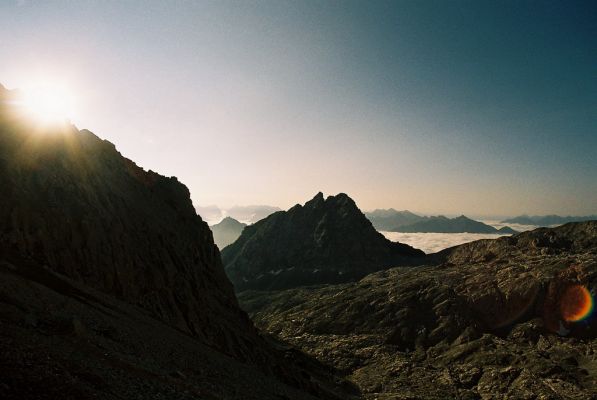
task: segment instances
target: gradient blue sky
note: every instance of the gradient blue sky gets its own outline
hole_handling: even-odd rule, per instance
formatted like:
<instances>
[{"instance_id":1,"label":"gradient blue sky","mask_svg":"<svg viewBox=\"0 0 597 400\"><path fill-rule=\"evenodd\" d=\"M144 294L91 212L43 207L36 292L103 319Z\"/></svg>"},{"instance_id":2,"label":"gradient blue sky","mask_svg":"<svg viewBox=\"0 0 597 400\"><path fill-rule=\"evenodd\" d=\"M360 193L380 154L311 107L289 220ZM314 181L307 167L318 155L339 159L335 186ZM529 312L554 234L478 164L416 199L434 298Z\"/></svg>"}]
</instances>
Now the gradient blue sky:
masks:
<instances>
[{"instance_id":1,"label":"gradient blue sky","mask_svg":"<svg viewBox=\"0 0 597 400\"><path fill-rule=\"evenodd\" d=\"M307 200L320 190L327 194L348 192L362 209L394 207L428 213L484 215L597 213L597 1L502 1L261 1L175 1L23 1L0 1L0 83L10 88L26 86L29 79L63 81L78 97L73 123L115 143L121 152L145 168L176 176L190 188L196 205L270 204L285 207Z\"/></svg>"}]
</instances>

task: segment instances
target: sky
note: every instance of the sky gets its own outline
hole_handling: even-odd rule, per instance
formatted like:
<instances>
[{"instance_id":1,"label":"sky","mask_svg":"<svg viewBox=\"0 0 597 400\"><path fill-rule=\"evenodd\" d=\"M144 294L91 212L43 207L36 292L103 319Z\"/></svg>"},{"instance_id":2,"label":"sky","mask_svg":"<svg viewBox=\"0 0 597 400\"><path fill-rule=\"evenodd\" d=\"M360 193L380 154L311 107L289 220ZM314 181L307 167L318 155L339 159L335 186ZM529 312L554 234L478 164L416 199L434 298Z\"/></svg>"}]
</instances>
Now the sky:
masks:
<instances>
[{"instance_id":1,"label":"sky","mask_svg":"<svg viewBox=\"0 0 597 400\"><path fill-rule=\"evenodd\" d=\"M597 2L593 1L289 1L68 1L0 0L0 83L11 89L27 86L30 81L52 81L68 87L77 99L71 121L114 143L122 154L146 169L177 178L188 186L195 204L220 206L268 204L285 208L312 198L317 192L349 194L363 210L392 207L430 214L501 216L523 214L597 214Z\"/></svg>"}]
</instances>

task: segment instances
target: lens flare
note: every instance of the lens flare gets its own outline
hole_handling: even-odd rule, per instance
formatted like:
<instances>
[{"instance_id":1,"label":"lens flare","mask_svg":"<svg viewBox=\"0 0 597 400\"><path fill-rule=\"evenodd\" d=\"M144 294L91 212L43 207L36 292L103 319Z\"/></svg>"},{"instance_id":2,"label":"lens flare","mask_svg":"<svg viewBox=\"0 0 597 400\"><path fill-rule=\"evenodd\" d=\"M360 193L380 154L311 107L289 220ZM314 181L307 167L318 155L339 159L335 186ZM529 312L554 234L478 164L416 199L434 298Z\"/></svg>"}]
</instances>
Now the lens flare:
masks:
<instances>
[{"instance_id":1,"label":"lens flare","mask_svg":"<svg viewBox=\"0 0 597 400\"><path fill-rule=\"evenodd\" d=\"M581 285L574 285L567 288L560 300L560 309L562 317L565 321L572 322L580 321L591 315L594 307L594 301L592 295L586 287Z\"/></svg>"}]
</instances>

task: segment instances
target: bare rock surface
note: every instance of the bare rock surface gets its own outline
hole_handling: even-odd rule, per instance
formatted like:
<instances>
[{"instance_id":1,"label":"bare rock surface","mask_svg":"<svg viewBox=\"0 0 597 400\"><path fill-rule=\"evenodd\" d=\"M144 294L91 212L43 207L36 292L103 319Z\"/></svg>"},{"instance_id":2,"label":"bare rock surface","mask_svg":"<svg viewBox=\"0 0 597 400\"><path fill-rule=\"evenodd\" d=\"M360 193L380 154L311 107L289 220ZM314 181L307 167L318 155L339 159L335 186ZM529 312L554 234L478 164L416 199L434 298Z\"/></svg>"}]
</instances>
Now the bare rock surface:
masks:
<instances>
[{"instance_id":1,"label":"bare rock surface","mask_svg":"<svg viewBox=\"0 0 597 400\"><path fill-rule=\"evenodd\" d=\"M265 341L255 344L255 352L264 359L247 362L226 354L188 334L156 319L146 310L119 300L37 265L34 260L4 253L0 265L0 398L8 400L101 399L172 399L241 400L318 399L322 398L335 399L350 398L351 388L335 377L332 369L324 367L297 351L273 341ZM229 338L242 337L238 331L229 333Z\"/></svg>"},{"instance_id":2,"label":"bare rock surface","mask_svg":"<svg viewBox=\"0 0 597 400\"><path fill-rule=\"evenodd\" d=\"M366 399L487 399L510 398L546 399L597 399L597 322L593 314L577 320L569 318L569 307L588 308L586 303L577 303L569 297L570 290L580 287L594 299L597 288L597 221L570 224L551 229L544 228L505 238L478 241L451 248L429 257L429 262L437 265L413 268L396 268L372 274L355 283L301 288L272 292L245 291L238 298L259 327L276 337L300 348L327 364L345 372L361 390Z\"/></svg>"}]
</instances>

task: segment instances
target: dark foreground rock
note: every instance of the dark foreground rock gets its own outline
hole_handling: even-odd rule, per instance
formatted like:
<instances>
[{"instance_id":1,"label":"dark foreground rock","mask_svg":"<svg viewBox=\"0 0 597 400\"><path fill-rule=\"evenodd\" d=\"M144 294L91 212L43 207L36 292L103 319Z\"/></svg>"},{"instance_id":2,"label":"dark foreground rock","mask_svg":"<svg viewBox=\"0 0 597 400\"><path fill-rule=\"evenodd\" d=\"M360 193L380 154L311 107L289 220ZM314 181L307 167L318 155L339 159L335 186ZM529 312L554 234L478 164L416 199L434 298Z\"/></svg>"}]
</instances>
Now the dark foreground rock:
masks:
<instances>
[{"instance_id":1,"label":"dark foreground rock","mask_svg":"<svg viewBox=\"0 0 597 400\"><path fill-rule=\"evenodd\" d=\"M357 207L353 200L344 193L326 198L320 193L303 206L297 205L285 212L278 212L244 229L239 239L221 252L226 271L237 291L251 289L268 290L289 288L306 285L355 281L370 273L395 266L419 264L424 257L424 253L407 245L389 241L373 227L371 223Z\"/></svg>"},{"instance_id":2,"label":"dark foreground rock","mask_svg":"<svg viewBox=\"0 0 597 400\"><path fill-rule=\"evenodd\" d=\"M350 398L354 390L340 379L331 368L324 367L297 351L272 341L253 344L255 353L262 354L263 360L248 362L226 354L188 334L157 320L145 310L118 300L41 267L29 260L4 254L0 263L0 398L4 400L170 399L174 400L219 399L337 399ZM227 340L236 340L242 340L241 332L229 332Z\"/></svg>"},{"instance_id":3,"label":"dark foreground rock","mask_svg":"<svg viewBox=\"0 0 597 400\"><path fill-rule=\"evenodd\" d=\"M142 169L121 155L112 144L68 124L41 126L23 117L18 110L18 95L0 87L0 271L2 275L0 301L2 321L0 398L133 398L186 398L262 398L331 396L325 386L261 337L247 316L239 307L208 226L195 213L186 187L177 181ZM272 389L287 385L296 389Z\"/></svg>"},{"instance_id":4,"label":"dark foreground rock","mask_svg":"<svg viewBox=\"0 0 597 400\"><path fill-rule=\"evenodd\" d=\"M593 314L576 321L571 316L591 307L569 294L581 287L594 298L597 290L597 221L564 225L554 229L541 229L495 240L484 240L461 245L431 256L429 261L440 265L415 268L397 268L372 274L355 283L269 292L246 291L238 298L260 328L316 356L321 361L346 373L369 399L489 399L506 398L539 399L597 399L597 322Z\"/></svg>"}]
</instances>

